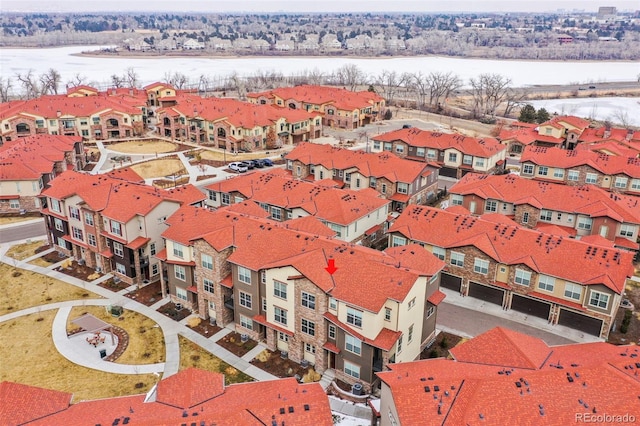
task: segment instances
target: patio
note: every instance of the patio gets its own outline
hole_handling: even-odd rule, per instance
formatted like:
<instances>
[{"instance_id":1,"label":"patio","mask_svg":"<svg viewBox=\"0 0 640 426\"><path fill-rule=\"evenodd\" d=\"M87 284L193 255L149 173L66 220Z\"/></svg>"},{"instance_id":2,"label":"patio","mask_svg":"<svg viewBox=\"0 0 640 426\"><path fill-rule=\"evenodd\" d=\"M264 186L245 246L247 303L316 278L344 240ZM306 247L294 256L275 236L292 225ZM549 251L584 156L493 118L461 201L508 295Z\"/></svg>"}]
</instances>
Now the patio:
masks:
<instances>
[{"instance_id":1,"label":"patio","mask_svg":"<svg viewBox=\"0 0 640 426\"><path fill-rule=\"evenodd\" d=\"M72 334L69 338L70 342L74 345L75 350L84 357L89 358L105 358L112 354L116 349L118 345L118 337L113 331L112 325L90 314L85 314L71 322L79 327L82 331Z\"/></svg>"}]
</instances>

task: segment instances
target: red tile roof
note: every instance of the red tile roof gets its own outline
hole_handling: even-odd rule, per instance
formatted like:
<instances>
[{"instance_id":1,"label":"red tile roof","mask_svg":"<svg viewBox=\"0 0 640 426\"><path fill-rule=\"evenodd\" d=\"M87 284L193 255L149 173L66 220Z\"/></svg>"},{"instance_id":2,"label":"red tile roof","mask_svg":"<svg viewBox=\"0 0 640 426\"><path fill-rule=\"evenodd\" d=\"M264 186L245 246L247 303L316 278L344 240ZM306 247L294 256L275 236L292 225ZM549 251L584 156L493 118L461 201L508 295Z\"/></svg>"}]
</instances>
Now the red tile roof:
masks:
<instances>
[{"instance_id":1,"label":"red tile roof","mask_svg":"<svg viewBox=\"0 0 640 426\"><path fill-rule=\"evenodd\" d=\"M68 408L71 402L72 394L70 393L40 388L37 387L6 381L0 382L0 424L5 425L15 425L28 423L64 410Z\"/></svg>"},{"instance_id":2,"label":"red tile roof","mask_svg":"<svg viewBox=\"0 0 640 426\"><path fill-rule=\"evenodd\" d=\"M438 305L446 298L446 294L439 290L438 290L428 297L428 302L432 304L437 306Z\"/></svg>"},{"instance_id":3,"label":"red tile roof","mask_svg":"<svg viewBox=\"0 0 640 426\"><path fill-rule=\"evenodd\" d=\"M592 415L605 413L640 416L640 405L628 395L640 395L640 379L633 373L639 371L630 356L639 354L636 346L622 348L606 343L583 344L549 347L539 339L504 329L493 329L452 349L465 356L451 360L442 358L389 365L390 371L376 373L391 391L391 403L395 406L400 424L441 425L481 424L504 425L560 425L576 423L576 413Z\"/></svg>"},{"instance_id":4,"label":"red tile roof","mask_svg":"<svg viewBox=\"0 0 640 426\"><path fill-rule=\"evenodd\" d=\"M180 373L169 377L162 380L158 383L156 401L159 403L170 405L178 408L187 409L191 408L208 400L216 397L224 393L224 376L220 374L207 371L198 370L194 368L188 368Z\"/></svg>"},{"instance_id":5,"label":"red tile roof","mask_svg":"<svg viewBox=\"0 0 640 426\"><path fill-rule=\"evenodd\" d=\"M374 339L370 339L364 336L352 327L340 321L337 316L329 312L325 312L323 316L326 319L336 325L349 334L372 346L379 348L386 351L390 350L402 334L400 331L394 331L383 327Z\"/></svg>"},{"instance_id":6,"label":"red tile roof","mask_svg":"<svg viewBox=\"0 0 640 426\"><path fill-rule=\"evenodd\" d=\"M286 160L297 160L305 164L321 165L331 170L344 170L355 168L365 177L385 178L392 182L411 183L428 171L425 163L410 160L402 159L390 153L368 153L333 147L334 146L302 142L286 155Z\"/></svg>"},{"instance_id":7,"label":"red tile roof","mask_svg":"<svg viewBox=\"0 0 640 426\"><path fill-rule=\"evenodd\" d=\"M534 271L585 285L602 284L620 294L623 290L627 278L632 272L632 252L610 248L605 250L577 240L539 232L522 227L499 224L478 217L422 206L409 206L396 220L388 232L398 232L415 242L421 242L447 249L466 246L474 246L496 261L508 265L524 264ZM454 230L451 232L442 232L443 229ZM585 254L588 248L590 256Z\"/></svg>"},{"instance_id":8,"label":"red tile roof","mask_svg":"<svg viewBox=\"0 0 640 426\"><path fill-rule=\"evenodd\" d=\"M51 135L42 134L18 139L13 142L5 142L0 148L0 181L29 180L38 180L44 175L54 172L56 163L64 164L66 170L65 158L66 154L73 152L75 144L82 141L82 137Z\"/></svg>"},{"instance_id":9,"label":"red tile roof","mask_svg":"<svg viewBox=\"0 0 640 426\"><path fill-rule=\"evenodd\" d=\"M489 158L505 150L506 146L501 144L497 139L491 138L477 138L469 137L461 134L451 133L453 134L439 132L422 130L417 128L403 128L373 137L375 141L387 142L402 141L410 146L436 149L440 150L455 149L463 154L472 155L476 157Z\"/></svg>"}]
</instances>

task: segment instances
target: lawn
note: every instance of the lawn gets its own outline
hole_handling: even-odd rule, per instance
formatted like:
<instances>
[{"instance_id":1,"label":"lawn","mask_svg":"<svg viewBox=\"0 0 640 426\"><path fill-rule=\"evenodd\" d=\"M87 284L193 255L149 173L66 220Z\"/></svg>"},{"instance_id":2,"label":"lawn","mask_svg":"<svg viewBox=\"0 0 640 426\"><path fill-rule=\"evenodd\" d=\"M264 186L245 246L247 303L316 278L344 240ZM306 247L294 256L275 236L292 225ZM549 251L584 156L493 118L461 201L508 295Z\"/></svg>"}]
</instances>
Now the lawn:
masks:
<instances>
[{"instance_id":1,"label":"lawn","mask_svg":"<svg viewBox=\"0 0 640 426\"><path fill-rule=\"evenodd\" d=\"M101 298L101 296L89 291L43 275L1 263L0 264L0 315L35 306L68 300Z\"/></svg>"},{"instance_id":2,"label":"lawn","mask_svg":"<svg viewBox=\"0 0 640 426\"><path fill-rule=\"evenodd\" d=\"M0 347L0 381L7 380L62 391L74 393L73 403L84 400L145 393L158 381L158 377L152 374L134 375L121 375L107 373L79 366L69 361L57 352L51 337L51 327L57 311L51 310L18 318L0 324L0 339L3 343Z\"/></svg>"},{"instance_id":3,"label":"lawn","mask_svg":"<svg viewBox=\"0 0 640 426\"><path fill-rule=\"evenodd\" d=\"M0 225L12 224L30 220L38 219L41 217L35 216L18 216L14 217L0 217Z\"/></svg>"},{"instance_id":4,"label":"lawn","mask_svg":"<svg viewBox=\"0 0 640 426\"><path fill-rule=\"evenodd\" d=\"M115 362L122 364L148 364L164 362L165 352L164 338L161 328L151 319L141 314L131 311L125 309L123 315L117 318L111 316L106 310L104 306L79 306L72 308L67 325L67 333L77 327L70 321L88 313L106 322L117 326L125 330L129 337L129 343L125 351Z\"/></svg>"},{"instance_id":5,"label":"lawn","mask_svg":"<svg viewBox=\"0 0 640 426\"><path fill-rule=\"evenodd\" d=\"M130 141L113 144L108 146L108 149L117 152L133 154L150 154L172 152L176 150L176 145L170 142L157 140L155 141L146 141Z\"/></svg>"},{"instance_id":6,"label":"lawn","mask_svg":"<svg viewBox=\"0 0 640 426\"><path fill-rule=\"evenodd\" d=\"M182 163L178 158L167 158L165 159L161 159L153 160L133 165L130 167L144 179L153 178L158 178L171 175L175 173L178 174L184 174L186 172Z\"/></svg>"},{"instance_id":7,"label":"lawn","mask_svg":"<svg viewBox=\"0 0 640 426\"><path fill-rule=\"evenodd\" d=\"M46 241L42 240L36 240L29 242L12 246L7 252L6 255L13 258L17 260L23 260L28 258L36 254L36 249L46 244Z\"/></svg>"},{"instance_id":8,"label":"lawn","mask_svg":"<svg viewBox=\"0 0 640 426\"><path fill-rule=\"evenodd\" d=\"M276 150L270 151L270 154L263 152L239 153L235 155L227 151L226 154L222 151L216 151L204 150L199 153L201 158L205 160L222 161L226 159L227 162L240 161L250 159L256 159L263 158L273 154L272 153Z\"/></svg>"},{"instance_id":9,"label":"lawn","mask_svg":"<svg viewBox=\"0 0 640 426\"><path fill-rule=\"evenodd\" d=\"M253 381L254 379L248 375L238 370L204 349L195 343L179 335L180 353L180 370L193 367L209 371L221 373L225 375L225 383L228 385L234 383L239 383Z\"/></svg>"}]
</instances>

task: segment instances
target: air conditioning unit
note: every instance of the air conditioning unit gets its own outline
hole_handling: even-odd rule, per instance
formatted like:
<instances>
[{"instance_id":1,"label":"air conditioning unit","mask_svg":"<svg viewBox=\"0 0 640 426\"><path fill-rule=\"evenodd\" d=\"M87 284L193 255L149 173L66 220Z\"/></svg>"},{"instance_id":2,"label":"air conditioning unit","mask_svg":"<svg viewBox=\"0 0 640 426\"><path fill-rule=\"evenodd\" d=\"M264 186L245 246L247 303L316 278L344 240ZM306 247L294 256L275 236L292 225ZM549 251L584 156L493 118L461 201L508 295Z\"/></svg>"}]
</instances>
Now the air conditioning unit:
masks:
<instances>
[{"instance_id":1,"label":"air conditioning unit","mask_svg":"<svg viewBox=\"0 0 640 426\"><path fill-rule=\"evenodd\" d=\"M120 281L121 283L121 279L119 277L115 276L113 278L114 283L118 284Z\"/></svg>"},{"instance_id":2,"label":"air conditioning unit","mask_svg":"<svg viewBox=\"0 0 640 426\"><path fill-rule=\"evenodd\" d=\"M176 303L175 302L175 306L176 310L180 311L183 308L182 303L178 303L180 302Z\"/></svg>"},{"instance_id":3,"label":"air conditioning unit","mask_svg":"<svg viewBox=\"0 0 640 426\"><path fill-rule=\"evenodd\" d=\"M57 253L60 258L66 257L65 253L58 251Z\"/></svg>"},{"instance_id":4,"label":"air conditioning unit","mask_svg":"<svg viewBox=\"0 0 640 426\"><path fill-rule=\"evenodd\" d=\"M85 265L85 260L83 259L79 259L77 263L82 266Z\"/></svg>"},{"instance_id":5,"label":"air conditioning unit","mask_svg":"<svg viewBox=\"0 0 640 426\"><path fill-rule=\"evenodd\" d=\"M95 267L95 271L99 273L102 273L102 268L100 267Z\"/></svg>"}]
</instances>

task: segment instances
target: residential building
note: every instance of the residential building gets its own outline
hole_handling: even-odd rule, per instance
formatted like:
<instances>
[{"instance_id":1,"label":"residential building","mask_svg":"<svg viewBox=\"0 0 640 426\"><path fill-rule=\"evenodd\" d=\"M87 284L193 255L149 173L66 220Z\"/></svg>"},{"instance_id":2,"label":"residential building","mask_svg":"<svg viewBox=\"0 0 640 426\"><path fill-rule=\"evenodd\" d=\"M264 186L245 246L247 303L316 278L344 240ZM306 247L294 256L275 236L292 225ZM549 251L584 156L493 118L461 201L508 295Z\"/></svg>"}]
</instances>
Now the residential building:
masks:
<instances>
[{"instance_id":1,"label":"residential building","mask_svg":"<svg viewBox=\"0 0 640 426\"><path fill-rule=\"evenodd\" d=\"M544 229L567 236L578 238L589 236L603 237L601 243L614 245L622 249L638 250L638 233L640 226L640 208L638 208L638 197L611 193L595 185L590 184L573 186L528 179L511 174L498 176L468 174L449 189L451 205L460 205L475 215L487 213L497 213L513 218L518 224L531 228ZM557 173L539 166L536 175Z\"/></svg>"},{"instance_id":2,"label":"residential building","mask_svg":"<svg viewBox=\"0 0 640 426\"><path fill-rule=\"evenodd\" d=\"M574 149L578 143L578 139L583 132L589 127L590 121L574 116L555 116L550 120L539 125L538 130L538 135L543 135L548 137L559 138L563 140L563 147L567 149Z\"/></svg>"},{"instance_id":3,"label":"residential building","mask_svg":"<svg viewBox=\"0 0 640 426\"><path fill-rule=\"evenodd\" d=\"M565 150L557 148L535 147L530 147L525 150L520 159L521 165L520 176L537 180L574 185L592 184L610 191L625 193L632 195L640 195L640 158L606 154L585 149Z\"/></svg>"},{"instance_id":4,"label":"residential building","mask_svg":"<svg viewBox=\"0 0 640 426\"><path fill-rule=\"evenodd\" d=\"M42 134L22 138L0 145L0 213L15 213L38 212L41 206L38 196L43 188L47 187L50 180L54 179L57 175L69 169L74 170L82 170L85 164L85 156L82 138L70 136L56 136Z\"/></svg>"},{"instance_id":5,"label":"residential building","mask_svg":"<svg viewBox=\"0 0 640 426\"><path fill-rule=\"evenodd\" d=\"M509 155L513 156L517 156L521 154L527 146L540 146L544 147L557 146L561 146L564 141L560 136L557 137L550 134L539 134L537 124L516 122L511 124L507 127L502 129L498 137L502 144L506 145Z\"/></svg>"},{"instance_id":6,"label":"residential building","mask_svg":"<svg viewBox=\"0 0 640 426\"><path fill-rule=\"evenodd\" d=\"M480 424L503 425L530 424L566 425L576 423L600 423L607 422L634 423L640 416L640 406L629 396L639 394L638 367L631 358L636 358L640 353L636 346L617 346L602 342L548 346L542 340L498 326L449 350L452 359L439 358L391 365L389 371L378 373L382 381L379 425L443 425Z\"/></svg>"},{"instance_id":7,"label":"residential building","mask_svg":"<svg viewBox=\"0 0 640 426\"><path fill-rule=\"evenodd\" d=\"M505 165L506 147L494 138L475 138L462 135L423 130L416 128L405 128L385 133L373 137L372 152L392 152L401 158L423 161L440 166L439 175L460 178L468 172L485 173L489 174L503 171Z\"/></svg>"},{"instance_id":8,"label":"residential building","mask_svg":"<svg viewBox=\"0 0 640 426\"><path fill-rule=\"evenodd\" d=\"M183 94L177 97L174 106L156 109L157 127L159 134L166 137L208 145L234 152L267 149L277 149L284 145L296 144L320 136L322 126L319 114L290 110L267 105L255 105L229 98L204 98L194 95Z\"/></svg>"},{"instance_id":9,"label":"residential building","mask_svg":"<svg viewBox=\"0 0 640 426\"><path fill-rule=\"evenodd\" d=\"M337 238L350 242L360 241L365 236L365 232L384 223L387 218L390 202L370 187L362 190L341 189L337 188L338 184L331 179L315 182L310 182L294 179L286 171L280 169L267 172L254 172L211 184L206 187L208 197L207 205L214 207L230 205L247 200L255 202L269 214L271 219L281 221L309 216L314 216L336 233Z\"/></svg>"},{"instance_id":10,"label":"residential building","mask_svg":"<svg viewBox=\"0 0 640 426\"><path fill-rule=\"evenodd\" d=\"M145 127L146 111L146 94L136 89L115 89L105 92L92 91L88 86L82 86L79 90L71 89L66 95L46 95L35 99L5 102L0 105L0 142L16 140L17 138L39 134L78 136L88 139L105 139L130 137L142 135Z\"/></svg>"},{"instance_id":11,"label":"residential building","mask_svg":"<svg viewBox=\"0 0 640 426\"><path fill-rule=\"evenodd\" d=\"M57 176L40 195L49 244L58 251L101 272L110 272L124 282L141 285L159 279L161 273L160 264L152 257L164 247L160 234L166 229L165 220L183 204L198 205L204 200L204 194L194 187L189 185L166 191L114 177L116 175L89 175L68 171ZM130 170L126 176L134 174Z\"/></svg>"},{"instance_id":12,"label":"residential building","mask_svg":"<svg viewBox=\"0 0 640 426\"><path fill-rule=\"evenodd\" d=\"M307 230L307 218L295 219L283 223L235 212L231 206L216 211L184 206L168 220L169 228L165 233L167 251L158 255L167 262L170 280L172 266L187 289L176 296L189 303L187 292L197 293L197 311L200 317L214 321L221 327L234 322L237 332L266 343L269 349L276 350L296 362L313 365L321 373L329 368L335 369L337 378L352 384L360 381L367 391L376 386L374 372L381 371L390 363L416 359L429 341L434 338L437 306L445 296L438 290L439 273L444 263L418 246L394 248L382 252L335 239L324 232L316 233L317 227ZM193 282L185 282L183 272L190 264L193 268Z\"/></svg>"},{"instance_id":13,"label":"residential building","mask_svg":"<svg viewBox=\"0 0 640 426\"><path fill-rule=\"evenodd\" d=\"M354 129L382 119L385 109L385 100L377 94L367 91L354 92L344 89L323 86L301 85L301 86L277 88L264 92L247 94L247 100L254 104L267 104L285 108L301 110L317 113L322 116L322 125L329 127L335 127L349 129Z\"/></svg>"},{"instance_id":14,"label":"residential building","mask_svg":"<svg viewBox=\"0 0 640 426\"><path fill-rule=\"evenodd\" d=\"M94 400L72 401L73 394L9 382L0 382L0 391L5 406L0 415L0 424L42 425L61 424L70 426L92 424L112 425L116 423L138 425L185 424L247 425L252 424L309 424L329 426L333 424L329 401L319 383L300 384L293 378L225 385L225 378L222 374L191 368L187 368L170 377L165 377L147 394L124 396Z\"/></svg>"},{"instance_id":15,"label":"residential building","mask_svg":"<svg viewBox=\"0 0 640 426\"><path fill-rule=\"evenodd\" d=\"M436 195L437 189L438 168L430 166L425 163L399 158L395 154L386 152L378 153L367 153L363 151L355 151L321 144L305 143L299 145L286 155L286 169L291 172L294 178L314 181L315 180L334 179L343 187L355 190L373 188L386 198L392 201L391 208L395 211L400 211L408 205L416 203L424 203Z\"/></svg>"},{"instance_id":16,"label":"residential building","mask_svg":"<svg viewBox=\"0 0 640 426\"><path fill-rule=\"evenodd\" d=\"M442 287L500 306L506 310L513 310L548 320L552 324L564 325L606 339L616 316L627 278L633 274L633 253L611 247L541 232L525 228L507 220L501 215L477 217L458 207L443 210L421 206L412 206L399 216L389 230L389 246L394 247L417 243L447 263L441 282Z\"/></svg>"}]
</instances>

